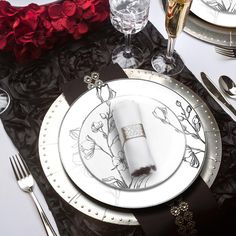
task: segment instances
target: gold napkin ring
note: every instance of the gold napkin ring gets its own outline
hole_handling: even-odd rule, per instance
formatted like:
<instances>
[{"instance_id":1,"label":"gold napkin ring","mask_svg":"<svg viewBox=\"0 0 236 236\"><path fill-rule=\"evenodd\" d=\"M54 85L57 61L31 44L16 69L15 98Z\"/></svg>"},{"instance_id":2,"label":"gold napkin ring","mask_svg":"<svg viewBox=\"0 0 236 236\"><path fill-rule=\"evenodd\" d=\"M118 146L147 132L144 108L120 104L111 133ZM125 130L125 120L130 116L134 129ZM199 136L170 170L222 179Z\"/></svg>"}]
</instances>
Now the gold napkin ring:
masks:
<instances>
[{"instance_id":1,"label":"gold napkin ring","mask_svg":"<svg viewBox=\"0 0 236 236\"><path fill-rule=\"evenodd\" d=\"M137 124L129 125L125 127L123 127L121 128L124 140L124 142L125 142L130 139L142 137L146 137L144 129L142 124L140 123Z\"/></svg>"}]
</instances>

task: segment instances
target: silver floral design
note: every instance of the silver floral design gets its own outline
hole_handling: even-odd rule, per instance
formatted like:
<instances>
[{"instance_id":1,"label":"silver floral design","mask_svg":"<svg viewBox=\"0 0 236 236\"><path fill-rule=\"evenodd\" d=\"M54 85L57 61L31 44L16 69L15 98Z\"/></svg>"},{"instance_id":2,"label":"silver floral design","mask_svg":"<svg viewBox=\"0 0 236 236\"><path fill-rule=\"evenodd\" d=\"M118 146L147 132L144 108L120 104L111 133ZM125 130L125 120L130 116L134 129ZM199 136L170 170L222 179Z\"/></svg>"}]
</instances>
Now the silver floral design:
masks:
<instances>
[{"instance_id":1,"label":"silver floral design","mask_svg":"<svg viewBox=\"0 0 236 236\"><path fill-rule=\"evenodd\" d=\"M93 120L90 125L90 131L86 135L84 139L80 139L80 129L71 130L70 133L71 138L75 139L76 143L77 149L75 153L79 152L84 160L89 160L96 157L95 153L98 152L103 153L102 155L106 158L110 159L111 165L112 167L108 173L111 175L103 177L102 181L107 184L117 188L128 189L137 189L146 187L149 177L150 176L145 175L137 177L132 177L129 175L127 162L119 139L118 133L115 127L115 123L113 117L110 100L116 97L116 92L110 88L108 84L102 84L96 87L96 93L97 97L100 101L100 104L107 107L101 110L106 112L99 113L98 120Z\"/></svg>"},{"instance_id":2,"label":"silver floral design","mask_svg":"<svg viewBox=\"0 0 236 236\"><path fill-rule=\"evenodd\" d=\"M191 106L189 105L188 104L186 108L184 108L181 102L177 100L176 102L176 106L180 108L179 111L180 112L177 117L182 126L182 130L178 128L173 124L170 122L169 117L168 109L163 105L162 107L156 107L153 112L153 115L163 123L172 127L177 132L179 132L185 134L187 141L187 143L185 153L183 160L189 163L191 167L197 168L200 166L200 162L198 158L198 154L204 153L204 150L198 149L200 148L195 148L188 143L191 143L191 139L194 139L201 142L205 145L205 142L201 136L200 133L202 129L202 124L201 126L200 118L194 113L193 115L193 110Z\"/></svg>"},{"instance_id":3,"label":"silver floral design","mask_svg":"<svg viewBox=\"0 0 236 236\"><path fill-rule=\"evenodd\" d=\"M73 143L74 152L73 161L75 165L85 165L88 173L92 178L96 177L101 181L106 184L119 189L140 189L152 186L161 180L150 175L144 175L136 177L131 176L129 172L125 156L115 125L112 112L112 100L119 99L121 98L116 96L116 91L111 88L108 84L102 84L94 88L98 101L95 108L91 110L91 111L82 122L82 127L70 130L70 137L74 140ZM165 105L159 102L150 105L149 114L154 116L150 121L156 123L156 118L166 125L173 127L167 130L175 135L175 130L183 139L183 145L184 145L184 137L189 141L186 145L182 147L184 152L184 158L181 150L181 155L178 163L180 163L182 159L192 167L197 168L201 165L199 159L205 153L201 148L204 144L204 140L202 137L202 126L199 118L189 105L184 107L180 101L176 101L174 109L178 111L173 112ZM93 166L101 163L105 164L101 167L97 168ZM195 148L196 141L202 143L199 147L197 143Z\"/></svg>"},{"instance_id":4,"label":"silver floral design","mask_svg":"<svg viewBox=\"0 0 236 236\"><path fill-rule=\"evenodd\" d=\"M223 13L230 13L235 14L236 12L236 0L202 0L203 2L215 10Z\"/></svg>"},{"instance_id":5,"label":"silver floral design","mask_svg":"<svg viewBox=\"0 0 236 236\"><path fill-rule=\"evenodd\" d=\"M116 92L112 89L110 88L108 84L103 84L100 86L96 87L97 95L98 99L102 102L100 103L107 102L107 104L109 104L111 99L116 97Z\"/></svg>"}]
</instances>

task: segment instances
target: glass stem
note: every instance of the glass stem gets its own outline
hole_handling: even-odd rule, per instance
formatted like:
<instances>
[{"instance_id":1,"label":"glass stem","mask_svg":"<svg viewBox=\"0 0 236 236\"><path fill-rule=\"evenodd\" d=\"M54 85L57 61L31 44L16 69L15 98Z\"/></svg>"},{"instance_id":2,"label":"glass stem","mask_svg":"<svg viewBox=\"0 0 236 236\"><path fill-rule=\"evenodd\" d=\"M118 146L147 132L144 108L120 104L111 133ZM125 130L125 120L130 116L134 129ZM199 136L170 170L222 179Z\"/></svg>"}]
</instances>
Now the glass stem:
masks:
<instances>
[{"instance_id":1,"label":"glass stem","mask_svg":"<svg viewBox=\"0 0 236 236\"><path fill-rule=\"evenodd\" d=\"M176 38L169 37L168 39L167 52L166 54L167 62L172 63L173 61L173 56L175 44Z\"/></svg>"},{"instance_id":2,"label":"glass stem","mask_svg":"<svg viewBox=\"0 0 236 236\"><path fill-rule=\"evenodd\" d=\"M131 34L125 34L125 44L124 57L126 58L130 58L132 56L131 47Z\"/></svg>"}]
</instances>

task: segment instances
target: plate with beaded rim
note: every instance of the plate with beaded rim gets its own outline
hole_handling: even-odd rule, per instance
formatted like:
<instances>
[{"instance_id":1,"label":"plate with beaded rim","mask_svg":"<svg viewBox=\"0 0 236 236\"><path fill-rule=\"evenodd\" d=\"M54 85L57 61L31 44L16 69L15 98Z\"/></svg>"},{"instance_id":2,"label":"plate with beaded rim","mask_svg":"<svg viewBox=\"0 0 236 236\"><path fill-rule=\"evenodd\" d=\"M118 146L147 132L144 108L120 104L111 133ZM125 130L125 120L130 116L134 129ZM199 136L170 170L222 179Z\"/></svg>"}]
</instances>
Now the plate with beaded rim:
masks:
<instances>
[{"instance_id":1,"label":"plate with beaded rim","mask_svg":"<svg viewBox=\"0 0 236 236\"><path fill-rule=\"evenodd\" d=\"M138 225L137 220L132 213L128 210L127 211L111 208L88 197L82 191L75 187L65 171L60 159L58 148L58 138L60 125L69 107L63 95L60 95L51 106L46 115L43 121L40 133L39 142L39 151L41 164L44 172L49 182L58 194L69 204L78 210L94 218L106 222L127 225ZM202 123L206 141L206 155L204 165L200 173L201 176L210 188L213 183L219 169L221 158L222 149L221 144L220 131L214 118L210 111L203 101L193 92L191 90L174 79L160 76L156 73L151 71L130 69L126 69L125 71L129 78L139 78L154 81L157 83L173 89L187 100L195 110L199 117Z\"/></svg>"}]
</instances>

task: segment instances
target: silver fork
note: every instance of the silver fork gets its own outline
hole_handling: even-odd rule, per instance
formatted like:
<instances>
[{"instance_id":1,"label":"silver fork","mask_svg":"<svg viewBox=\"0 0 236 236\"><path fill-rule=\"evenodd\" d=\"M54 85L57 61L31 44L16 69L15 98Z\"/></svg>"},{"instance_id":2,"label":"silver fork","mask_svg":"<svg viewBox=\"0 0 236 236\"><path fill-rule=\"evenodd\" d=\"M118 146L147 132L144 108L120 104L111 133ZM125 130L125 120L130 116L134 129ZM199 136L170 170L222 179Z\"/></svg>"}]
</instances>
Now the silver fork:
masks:
<instances>
[{"instance_id":1,"label":"silver fork","mask_svg":"<svg viewBox=\"0 0 236 236\"><path fill-rule=\"evenodd\" d=\"M47 217L41 206L34 193L33 190L34 181L32 175L29 170L26 164L19 153L10 157L10 161L16 178L20 189L30 194L36 206L43 223L48 236L56 236L56 234Z\"/></svg>"},{"instance_id":2,"label":"silver fork","mask_svg":"<svg viewBox=\"0 0 236 236\"><path fill-rule=\"evenodd\" d=\"M215 46L215 51L220 54L227 57L236 58L236 48L227 47L219 46Z\"/></svg>"}]
</instances>

